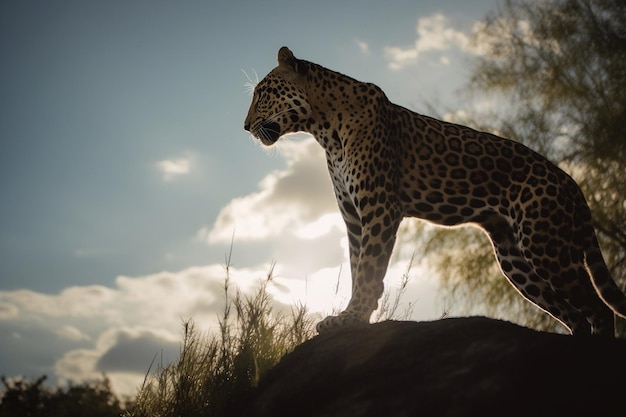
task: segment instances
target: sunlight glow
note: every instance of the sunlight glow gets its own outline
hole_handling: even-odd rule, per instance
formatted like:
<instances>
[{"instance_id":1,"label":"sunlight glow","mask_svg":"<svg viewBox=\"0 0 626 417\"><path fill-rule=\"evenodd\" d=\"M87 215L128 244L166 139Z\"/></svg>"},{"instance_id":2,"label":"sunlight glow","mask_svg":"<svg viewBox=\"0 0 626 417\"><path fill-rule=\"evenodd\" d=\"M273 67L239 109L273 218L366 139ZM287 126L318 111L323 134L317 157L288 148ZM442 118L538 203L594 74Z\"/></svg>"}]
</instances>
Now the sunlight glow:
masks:
<instances>
[{"instance_id":1,"label":"sunlight glow","mask_svg":"<svg viewBox=\"0 0 626 417\"><path fill-rule=\"evenodd\" d=\"M295 235L304 239L314 239L326 234L334 227L344 231L344 223L339 213L330 213L324 215L312 222L304 225L295 231Z\"/></svg>"}]
</instances>

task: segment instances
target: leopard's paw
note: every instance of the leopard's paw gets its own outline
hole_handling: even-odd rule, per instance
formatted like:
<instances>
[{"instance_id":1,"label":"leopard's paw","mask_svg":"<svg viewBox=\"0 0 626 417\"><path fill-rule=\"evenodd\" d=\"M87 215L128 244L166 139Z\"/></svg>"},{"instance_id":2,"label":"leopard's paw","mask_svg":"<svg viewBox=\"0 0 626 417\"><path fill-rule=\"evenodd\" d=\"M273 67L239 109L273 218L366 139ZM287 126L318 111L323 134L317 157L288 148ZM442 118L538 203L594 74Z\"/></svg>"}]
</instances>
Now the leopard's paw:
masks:
<instances>
[{"instance_id":1,"label":"leopard's paw","mask_svg":"<svg viewBox=\"0 0 626 417\"><path fill-rule=\"evenodd\" d=\"M369 323L361 317L353 313L347 312L343 312L336 316L329 316L324 319L317 324L316 329L319 334L321 334L334 329L349 327L365 326Z\"/></svg>"}]
</instances>

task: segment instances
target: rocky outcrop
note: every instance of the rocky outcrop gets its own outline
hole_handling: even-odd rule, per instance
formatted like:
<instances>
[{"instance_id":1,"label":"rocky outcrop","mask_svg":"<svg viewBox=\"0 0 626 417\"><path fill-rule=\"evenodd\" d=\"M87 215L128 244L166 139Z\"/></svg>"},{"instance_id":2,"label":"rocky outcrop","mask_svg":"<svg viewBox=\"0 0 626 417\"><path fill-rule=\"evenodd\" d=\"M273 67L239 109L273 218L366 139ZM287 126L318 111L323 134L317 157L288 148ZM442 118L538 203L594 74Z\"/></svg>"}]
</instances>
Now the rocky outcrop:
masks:
<instances>
[{"instance_id":1,"label":"rocky outcrop","mask_svg":"<svg viewBox=\"0 0 626 417\"><path fill-rule=\"evenodd\" d=\"M266 375L248 400L239 404L241 416L494 416L626 416L626 340L613 340L597 337L577 337L538 332L506 322L478 317L468 318L453 318L430 322L406 322L390 321L352 329L342 329L318 336L299 346Z\"/></svg>"}]
</instances>

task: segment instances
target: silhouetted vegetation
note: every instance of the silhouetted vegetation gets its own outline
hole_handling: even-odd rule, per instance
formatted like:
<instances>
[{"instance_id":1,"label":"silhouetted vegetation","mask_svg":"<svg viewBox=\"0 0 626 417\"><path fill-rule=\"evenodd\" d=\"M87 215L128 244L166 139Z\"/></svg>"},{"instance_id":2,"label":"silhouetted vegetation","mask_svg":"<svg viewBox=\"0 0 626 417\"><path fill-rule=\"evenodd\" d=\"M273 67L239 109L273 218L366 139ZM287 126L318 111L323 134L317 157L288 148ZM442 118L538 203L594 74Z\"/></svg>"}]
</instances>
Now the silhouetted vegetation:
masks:
<instances>
[{"instance_id":1,"label":"silhouetted vegetation","mask_svg":"<svg viewBox=\"0 0 626 417\"><path fill-rule=\"evenodd\" d=\"M4 386L0 398L0 417L118 417L131 406L130 402L123 403L112 393L110 383L107 377L103 377L103 379L76 385L70 385L66 388L51 388L44 386L46 375L32 381L25 379L10 380L2 376L2 382Z\"/></svg>"}]
</instances>

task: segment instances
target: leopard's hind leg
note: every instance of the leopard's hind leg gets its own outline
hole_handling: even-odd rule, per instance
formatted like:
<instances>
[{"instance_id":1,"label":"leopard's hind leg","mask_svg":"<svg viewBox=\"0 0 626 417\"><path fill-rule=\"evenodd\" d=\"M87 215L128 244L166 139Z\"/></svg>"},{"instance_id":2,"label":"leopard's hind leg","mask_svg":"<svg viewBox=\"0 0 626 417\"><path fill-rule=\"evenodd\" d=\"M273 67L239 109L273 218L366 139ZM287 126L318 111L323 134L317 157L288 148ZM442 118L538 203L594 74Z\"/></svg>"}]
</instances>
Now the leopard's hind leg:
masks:
<instances>
[{"instance_id":1,"label":"leopard's hind leg","mask_svg":"<svg viewBox=\"0 0 626 417\"><path fill-rule=\"evenodd\" d=\"M481 225L490 237L501 271L522 296L549 314L562 324L573 334L580 335L591 334L591 327L584 314L571 305L566 299L564 293L554 288L550 281L543 278L536 273L531 263L527 260L519 246L514 230L504 217L494 216Z\"/></svg>"},{"instance_id":2,"label":"leopard's hind leg","mask_svg":"<svg viewBox=\"0 0 626 417\"><path fill-rule=\"evenodd\" d=\"M547 211L546 207L541 206L524 212L517 231L517 244L524 257L536 275L549 285L569 306L579 312L590 325L592 334L614 337L615 333L615 320L613 311L603 302L595 288L588 270L585 264L584 241L582 232L575 216L570 217L564 212L558 219L554 216L548 221L539 223L529 212L535 215L540 211ZM572 329L573 334L577 334L575 325Z\"/></svg>"}]
</instances>

